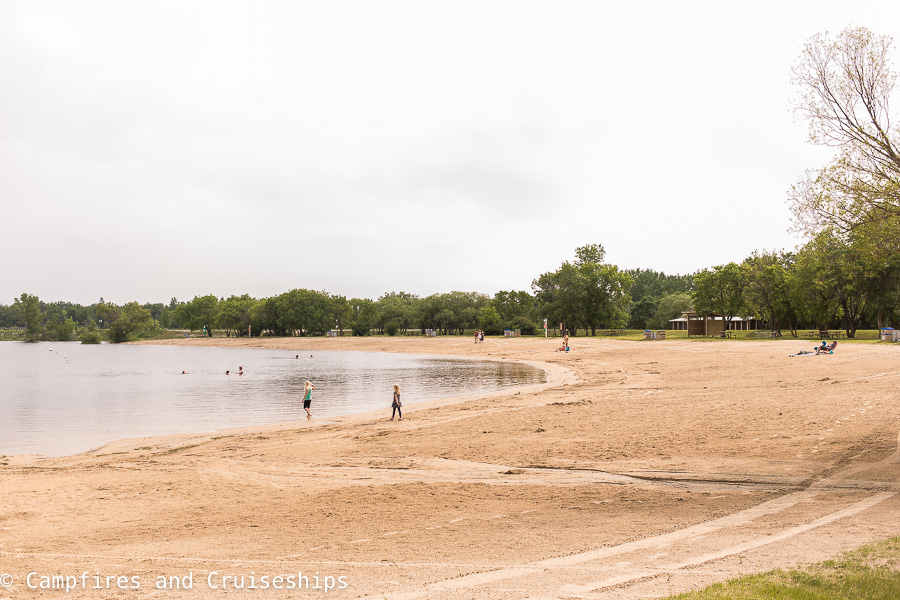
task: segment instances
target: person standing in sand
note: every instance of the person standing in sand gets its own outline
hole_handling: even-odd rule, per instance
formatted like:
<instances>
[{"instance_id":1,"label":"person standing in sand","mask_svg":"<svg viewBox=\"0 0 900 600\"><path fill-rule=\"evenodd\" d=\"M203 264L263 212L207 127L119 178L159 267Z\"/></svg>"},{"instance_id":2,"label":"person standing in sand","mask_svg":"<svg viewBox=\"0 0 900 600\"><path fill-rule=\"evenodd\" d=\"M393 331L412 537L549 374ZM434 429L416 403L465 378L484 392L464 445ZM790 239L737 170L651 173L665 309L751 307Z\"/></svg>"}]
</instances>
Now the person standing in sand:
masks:
<instances>
[{"instance_id":1,"label":"person standing in sand","mask_svg":"<svg viewBox=\"0 0 900 600\"><path fill-rule=\"evenodd\" d=\"M394 415L400 415L398 420L402 420L401 403L400 398L399 387L396 383L393 387L392 414L391 420L394 420Z\"/></svg>"},{"instance_id":2,"label":"person standing in sand","mask_svg":"<svg viewBox=\"0 0 900 600\"><path fill-rule=\"evenodd\" d=\"M311 418L311 394L313 389L317 387L308 380L305 383L305 389L304 402L303 406L307 414L308 421Z\"/></svg>"}]
</instances>

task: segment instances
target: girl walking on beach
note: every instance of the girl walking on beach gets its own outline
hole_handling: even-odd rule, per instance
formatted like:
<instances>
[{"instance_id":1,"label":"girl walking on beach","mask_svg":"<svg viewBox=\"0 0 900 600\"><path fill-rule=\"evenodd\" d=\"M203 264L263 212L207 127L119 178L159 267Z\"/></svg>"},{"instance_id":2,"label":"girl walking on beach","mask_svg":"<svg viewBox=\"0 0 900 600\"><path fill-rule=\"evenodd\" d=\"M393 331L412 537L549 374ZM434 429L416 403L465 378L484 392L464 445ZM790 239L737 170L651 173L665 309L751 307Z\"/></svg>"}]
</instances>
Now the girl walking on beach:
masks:
<instances>
[{"instance_id":1,"label":"girl walking on beach","mask_svg":"<svg viewBox=\"0 0 900 600\"><path fill-rule=\"evenodd\" d=\"M305 391L304 402L303 406L306 411L308 420L311 419L311 413L310 409L311 405L311 394L313 389L317 387L308 380L305 383Z\"/></svg>"},{"instance_id":2,"label":"girl walking on beach","mask_svg":"<svg viewBox=\"0 0 900 600\"><path fill-rule=\"evenodd\" d=\"M400 415L398 420L402 420L401 404L400 399L399 387L396 383L393 387L392 415L391 420L394 420L394 415Z\"/></svg>"}]
</instances>

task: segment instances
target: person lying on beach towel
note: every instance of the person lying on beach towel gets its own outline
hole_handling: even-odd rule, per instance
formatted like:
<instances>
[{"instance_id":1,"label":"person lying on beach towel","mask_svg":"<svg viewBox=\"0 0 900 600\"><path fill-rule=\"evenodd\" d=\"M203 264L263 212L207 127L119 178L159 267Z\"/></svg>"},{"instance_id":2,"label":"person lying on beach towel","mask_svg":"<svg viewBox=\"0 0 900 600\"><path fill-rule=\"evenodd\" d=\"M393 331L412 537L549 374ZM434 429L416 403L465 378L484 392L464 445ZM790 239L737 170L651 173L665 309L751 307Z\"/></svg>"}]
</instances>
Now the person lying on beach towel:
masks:
<instances>
[{"instance_id":1,"label":"person lying on beach towel","mask_svg":"<svg viewBox=\"0 0 900 600\"><path fill-rule=\"evenodd\" d=\"M833 354L837 343L837 341L832 342L832 344L828 344L823 340L822 345L815 347L813 351L801 351L795 354L788 355L792 357L801 356L810 356L826 354Z\"/></svg>"}]
</instances>

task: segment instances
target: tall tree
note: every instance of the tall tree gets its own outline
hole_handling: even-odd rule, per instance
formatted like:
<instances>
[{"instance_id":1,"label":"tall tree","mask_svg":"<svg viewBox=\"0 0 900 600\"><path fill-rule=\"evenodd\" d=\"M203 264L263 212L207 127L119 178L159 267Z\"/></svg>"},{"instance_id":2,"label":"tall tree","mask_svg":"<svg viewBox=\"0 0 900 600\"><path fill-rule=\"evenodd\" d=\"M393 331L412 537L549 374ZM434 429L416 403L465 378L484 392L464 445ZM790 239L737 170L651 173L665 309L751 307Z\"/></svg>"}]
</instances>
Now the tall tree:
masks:
<instances>
[{"instance_id":1,"label":"tall tree","mask_svg":"<svg viewBox=\"0 0 900 600\"><path fill-rule=\"evenodd\" d=\"M536 299L542 304L550 321L564 323L564 328L573 333L581 325L594 336L600 326L617 327L623 325L627 316L626 309L630 298L627 293L634 280L615 266L604 263L605 251L601 244L591 244L577 248L575 264L564 262L556 272L543 274L532 283Z\"/></svg>"},{"instance_id":2,"label":"tall tree","mask_svg":"<svg viewBox=\"0 0 900 600\"><path fill-rule=\"evenodd\" d=\"M743 263L746 279L745 296L748 313L767 321L771 331L781 331L781 323L786 320L791 326L791 332L796 338L796 330L789 317L790 300L788 290L786 260L785 255L772 252L754 252Z\"/></svg>"},{"instance_id":3,"label":"tall tree","mask_svg":"<svg viewBox=\"0 0 900 600\"><path fill-rule=\"evenodd\" d=\"M536 312L536 298L526 291L498 291L491 301L491 305L499 314L501 330L507 328L514 330L518 330L527 335L533 335L537 330L538 316Z\"/></svg>"},{"instance_id":4,"label":"tall tree","mask_svg":"<svg viewBox=\"0 0 900 600\"><path fill-rule=\"evenodd\" d=\"M358 298L354 298L349 301L350 309L350 326L354 336L364 336L369 335L372 329L376 326L378 319L378 308L376 303L370 299Z\"/></svg>"},{"instance_id":5,"label":"tall tree","mask_svg":"<svg viewBox=\"0 0 900 600\"><path fill-rule=\"evenodd\" d=\"M245 335L248 331L251 322L250 311L256 301L246 293L240 296L233 295L221 302L219 304L216 316L216 325L220 328L226 331L226 336L230 336L234 334L239 337Z\"/></svg>"},{"instance_id":6,"label":"tall tree","mask_svg":"<svg viewBox=\"0 0 900 600\"><path fill-rule=\"evenodd\" d=\"M557 271L544 273L531 283L541 310L548 320L551 329L555 329L558 322L563 330L574 335L583 322L583 315L580 300L580 290L577 267L568 262L564 262Z\"/></svg>"},{"instance_id":7,"label":"tall tree","mask_svg":"<svg viewBox=\"0 0 900 600\"><path fill-rule=\"evenodd\" d=\"M197 296L192 300L179 305L176 311L176 317L181 326L186 327L194 331L201 330L205 330L207 336L212 337L213 328L218 314L219 299L214 295L210 294L205 296Z\"/></svg>"},{"instance_id":8,"label":"tall tree","mask_svg":"<svg viewBox=\"0 0 900 600\"><path fill-rule=\"evenodd\" d=\"M700 271L694 275L695 290L693 294L694 306L695 311L701 315L708 315L712 313L723 315L726 329L734 317L746 314L746 303L744 294L746 282L746 271L739 265L732 262L725 265L716 266L711 270Z\"/></svg>"},{"instance_id":9,"label":"tall tree","mask_svg":"<svg viewBox=\"0 0 900 600\"><path fill-rule=\"evenodd\" d=\"M344 327L347 325L351 314L351 307L346 297L339 295L331 295L328 300L328 312L334 327L342 336Z\"/></svg>"},{"instance_id":10,"label":"tall tree","mask_svg":"<svg viewBox=\"0 0 900 600\"><path fill-rule=\"evenodd\" d=\"M297 332L302 336L312 333L323 333L331 328L328 295L324 292L305 289L295 289L277 296L276 303L278 314L277 320L279 327L292 333Z\"/></svg>"},{"instance_id":11,"label":"tall tree","mask_svg":"<svg viewBox=\"0 0 900 600\"><path fill-rule=\"evenodd\" d=\"M850 27L833 38L825 34L817 34L808 41L792 73L792 80L801 92L794 108L809 124L809 139L812 143L835 147L839 153L826 167L810 172L792 189L791 202L796 227L811 235L829 227L845 233L867 223L890 221L896 234L900 211L900 151L897 146L900 132L891 122L889 102L897 76L889 64L892 39L888 36L877 35L862 27Z\"/></svg>"},{"instance_id":12,"label":"tall tree","mask_svg":"<svg viewBox=\"0 0 900 600\"><path fill-rule=\"evenodd\" d=\"M19 298L14 300L14 304L25 324L25 339L32 342L43 338L44 319L44 315L41 309L41 304L37 296L24 293Z\"/></svg>"},{"instance_id":13,"label":"tall tree","mask_svg":"<svg viewBox=\"0 0 900 600\"><path fill-rule=\"evenodd\" d=\"M121 310L117 319L110 325L108 335L111 342L118 343L128 341L130 334L143 331L156 329L156 323L153 319L150 311L142 307L137 301L126 304Z\"/></svg>"},{"instance_id":14,"label":"tall tree","mask_svg":"<svg viewBox=\"0 0 900 600\"><path fill-rule=\"evenodd\" d=\"M648 323L651 328L656 329L663 329L668 326L669 320L677 318L692 307L693 300L691 294L687 292L678 292L662 296L656 305L656 311Z\"/></svg>"}]
</instances>

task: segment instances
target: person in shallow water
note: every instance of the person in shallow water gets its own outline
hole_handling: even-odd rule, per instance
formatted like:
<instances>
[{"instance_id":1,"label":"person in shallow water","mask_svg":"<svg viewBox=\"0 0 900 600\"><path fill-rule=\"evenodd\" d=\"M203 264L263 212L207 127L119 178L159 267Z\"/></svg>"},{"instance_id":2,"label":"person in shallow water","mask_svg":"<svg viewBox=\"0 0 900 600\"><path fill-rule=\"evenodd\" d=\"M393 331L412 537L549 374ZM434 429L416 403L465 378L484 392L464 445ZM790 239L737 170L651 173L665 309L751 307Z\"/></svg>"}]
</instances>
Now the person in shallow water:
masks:
<instances>
[{"instance_id":1,"label":"person in shallow water","mask_svg":"<svg viewBox=\"0 0 900 600\"><path fill-rule=\"evenodd\" d=\"M308 380L305 383L305 391L304 402L303 406L307 414L308 421L311 417L311 394L313 389L317 387Z\"/></svg>"},{"instance_id":2,"label":"person in shallow water","mask_svg":"<svg viewBox=\"0 0 900 600\"><path fill-rule=\"evenodd\" d=\"M400 399L399 387L396 383L393 387L392 414L391 420L394 420L395 415L400 415L398 420L402 420L401 404Z\"/></svg>"}]
</instances>

